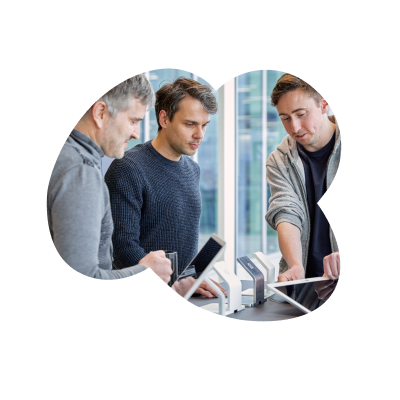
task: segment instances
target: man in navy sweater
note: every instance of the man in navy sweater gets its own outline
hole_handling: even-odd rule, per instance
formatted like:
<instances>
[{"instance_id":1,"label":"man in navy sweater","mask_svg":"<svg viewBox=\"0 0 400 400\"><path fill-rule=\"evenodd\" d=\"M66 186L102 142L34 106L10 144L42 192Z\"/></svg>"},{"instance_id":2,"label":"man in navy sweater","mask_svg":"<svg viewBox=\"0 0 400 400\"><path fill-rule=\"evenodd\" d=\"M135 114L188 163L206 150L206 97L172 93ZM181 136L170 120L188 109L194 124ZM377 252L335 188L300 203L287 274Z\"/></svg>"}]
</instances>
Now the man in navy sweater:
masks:
<instances>
[{"instance_id":1,"label":"man in navy sweater","mask_svg":"<svg viewBox=\"0 0 400 400\"><path fill-rule=\"evenodd\" d=\"M217 103L210 87L188 78L179 78L174 82L163 86L156 94L155 110L158 126L158 136L153 140L137 146L126 152L124 159L114 160L104 177L109 189L112 213L115 226L113 235L114 255L114 268L121 269L126 268L136 263L150 252L158 249L178 251L178 273L182 272L197 252L201 209L201 197L199 185L200 168L189 156L194 155L201 144L208 124L210 120L209 115L217 113ZM218 294L204 282L197 292L208 297Z\"/></svg>"}]
</instances>

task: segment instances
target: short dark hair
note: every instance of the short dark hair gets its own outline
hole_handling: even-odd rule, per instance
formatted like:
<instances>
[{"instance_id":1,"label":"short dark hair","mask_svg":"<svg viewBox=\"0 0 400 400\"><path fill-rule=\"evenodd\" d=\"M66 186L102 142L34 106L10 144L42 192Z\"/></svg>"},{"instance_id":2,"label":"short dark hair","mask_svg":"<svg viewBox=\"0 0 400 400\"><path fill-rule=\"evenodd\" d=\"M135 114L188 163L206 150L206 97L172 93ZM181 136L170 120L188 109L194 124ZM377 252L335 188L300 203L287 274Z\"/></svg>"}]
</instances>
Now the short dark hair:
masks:
<instances>
[{"instance_id":1,"label":"short dark hair","mask_svg":"<svg viewBox=\"0 0 400 400\"><path fill-rule=\"evenodd\" d=\"M288 92L293 91L299 88L301 89L314 99L317 105L319 105L322 97L313 87L301 79L291 74L285 73L277 82L271 94L271 106L276 107L278 103L281 96Z\"/></svg>"},{"instance_id":2,"label":"short dark hair","mask_svg":"<svg viewBox=\"0 0 400 400\"><path fill-rule=\"evenodd\" d=\"M179 104L184 98L189 97L199 100L202 104L206 112L210 114L214 114L218 112L218 107L216 99L212 93L212 89L208 85L204 85L192 79L182 77L178 77L173 83L168 83L161 87L156 93L155 113L158 125L158 130L159 132L162 128L159 122L159 115L161 110L165 111L170 121L172 121L174 115L179 109Z\"/></svg>"}]
</instances>

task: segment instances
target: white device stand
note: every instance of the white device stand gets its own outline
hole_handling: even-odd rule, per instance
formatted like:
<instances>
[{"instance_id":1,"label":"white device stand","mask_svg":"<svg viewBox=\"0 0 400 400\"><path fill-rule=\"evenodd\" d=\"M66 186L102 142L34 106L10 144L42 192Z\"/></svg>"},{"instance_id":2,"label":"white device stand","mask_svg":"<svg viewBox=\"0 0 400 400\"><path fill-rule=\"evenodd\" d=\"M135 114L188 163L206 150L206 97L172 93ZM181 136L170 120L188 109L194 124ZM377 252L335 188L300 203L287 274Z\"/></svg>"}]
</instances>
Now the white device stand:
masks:
<instances>
[{"instance_id":1,"label":"white device stand","mask_svg":"<svg viewBox=\"0 0 400 400\"><path fill-rule=\"evenodd\" d=\"M241 292L242 286L241 282L237 276L226 268L225 261L220 261L214 265L212 269L216 272L219 277L227 284L227 299L219 288L207 277L204 279L213 289L217 291L219 298L219 303L211 303L201 307L206 310L223 315L229 315L246 308L241 303Z\"/></svg>"},{"instance_id":2,"label":"white device stand","mask_svg":"<svg viewBox=\"0 0 400 400\"><path fill-rule=\"evenodd\" d=\"M266 285L270 284L275 283L275 268L274 266L267 258L262 252L257 252L253 253L254 257L258 260L262 267L264 267L266 271ZM275 294L275 293L270 290L269 289L267 285L264 291L264 298L266 299L270 297ZM243 292L242 294L248 296L253 295L253 289L251 288Z\"/></svg>"},{"instance_id":3,"label":"white device stand","mask_svg":"<svg viewBox=\"0 0 400 400\"><path fill-rule=\"evenodd\" d=\"M256 252L253 254L255 257L265 269L266 271L266 284L270 284L275 282L275 268L274 266L267 258L262 252ZM270 296L271 294L268 287L266 287L265 292L265 296Z\"/></svg>"}]
</instances>

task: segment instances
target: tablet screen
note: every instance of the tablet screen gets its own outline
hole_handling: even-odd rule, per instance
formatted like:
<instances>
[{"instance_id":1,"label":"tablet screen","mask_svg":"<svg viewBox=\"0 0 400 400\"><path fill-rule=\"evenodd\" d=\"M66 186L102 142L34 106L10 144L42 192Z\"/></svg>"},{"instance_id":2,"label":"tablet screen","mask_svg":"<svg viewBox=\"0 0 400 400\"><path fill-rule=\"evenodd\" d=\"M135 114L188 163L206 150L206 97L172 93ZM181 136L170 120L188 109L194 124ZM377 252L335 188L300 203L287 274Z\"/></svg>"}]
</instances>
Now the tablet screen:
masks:
<instances>
[{"instance_id":1,"label":"tablet screen","mask_svg":"<svg viewBox=\"0 0 400 400\"><path fill-rule=\"evenodd\" d=\"M275 287L275 289L280 291L304 307L311 311L313 311L319 307L327 301L335 289L337 284L338 280L324 280L320 281L312 282Z\"/></svg>"},{"instance_id":2,"label":"tablet screen","mask_svg":"<svg viewBox=\"0 0 400 400\"><path fill-rule=\"evenodd\" d=\"M216 241L211 237L209 239L200 251L194 258L180 275L178 278L183 275L186 270L189 266L194 266L196 271L196 272L198 278L206 268L221 249L223 246Z\"/></svg>"}]
</instances>

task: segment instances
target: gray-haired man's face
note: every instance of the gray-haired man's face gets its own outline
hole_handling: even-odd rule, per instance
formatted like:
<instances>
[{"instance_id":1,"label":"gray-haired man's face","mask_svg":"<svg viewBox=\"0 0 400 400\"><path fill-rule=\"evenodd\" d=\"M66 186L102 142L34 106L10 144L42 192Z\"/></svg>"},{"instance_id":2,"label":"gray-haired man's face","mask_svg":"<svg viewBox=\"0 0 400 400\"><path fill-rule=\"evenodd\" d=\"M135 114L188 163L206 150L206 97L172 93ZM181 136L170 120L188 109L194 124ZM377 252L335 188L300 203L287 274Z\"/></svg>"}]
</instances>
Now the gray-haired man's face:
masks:
<instances>
[{"instance_id":1,"label":"gray-haired man's face","mask_svg":"<svg viewBox=\"0 0 400 400\"><path fill-rule=\"evenodd\" d=\"M139 99L132 99L130 108L125 111L122 111L109 118L102 137L102 145L101 147L105 154L107 156L111 158L122 158L126 149L130 139L139 139L140 133L140 123L143 119L146 111L146 105L143 105Z\"/></svg>"}]
</instances>

